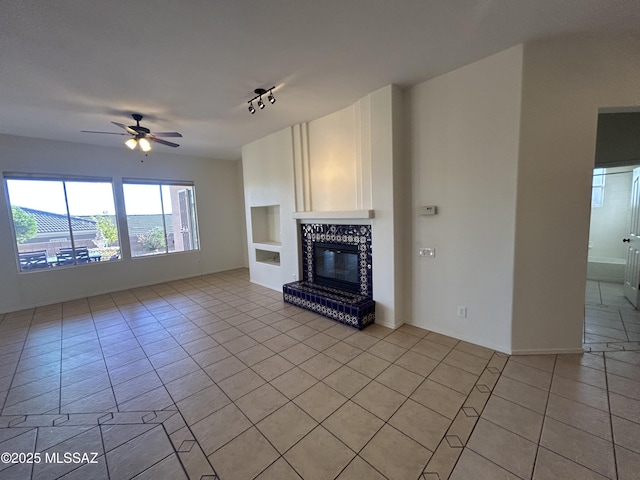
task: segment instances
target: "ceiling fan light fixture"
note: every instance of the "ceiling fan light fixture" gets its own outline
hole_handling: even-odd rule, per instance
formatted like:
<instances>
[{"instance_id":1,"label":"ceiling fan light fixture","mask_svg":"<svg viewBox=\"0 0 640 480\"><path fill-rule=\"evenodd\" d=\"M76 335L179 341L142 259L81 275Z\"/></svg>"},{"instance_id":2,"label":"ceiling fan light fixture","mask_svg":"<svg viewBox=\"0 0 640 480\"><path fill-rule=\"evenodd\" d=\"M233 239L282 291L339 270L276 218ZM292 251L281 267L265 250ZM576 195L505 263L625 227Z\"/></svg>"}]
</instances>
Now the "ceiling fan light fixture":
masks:
<instances>
[{"instance_id":1,"label":"ceiling fan light fixture","mask_svg":"<svg viewBox=\"0 0 640 480\"><path fill-rule=\"evenodd\" d=\"M151 150L151 143L145 138L140 138L138 141L140 148L143 152L147 152Z\"/></svg>"},{"instance_id":2,"label":"ceiling fan light fixture","mask_svg":"<svg viewBox=\"0 0 640 480\"><path fill-rule=\"evenodd\" d=\"M111 123L125 130L128 134L114 132L82 130L83 133L93 133L102 134L129 135L129 139L123 143L132 150L139 146L140 150L144 152L149 152L152 148L151 142L175 148L181 145L163 139L160 137L182 137L183 135L178 132L156 132L152 133L149 129L140 125L143 115L135 113L131 115L137 124L133 126L127 126L121 123L115 122Z\"/></svg>"}]
</instances>

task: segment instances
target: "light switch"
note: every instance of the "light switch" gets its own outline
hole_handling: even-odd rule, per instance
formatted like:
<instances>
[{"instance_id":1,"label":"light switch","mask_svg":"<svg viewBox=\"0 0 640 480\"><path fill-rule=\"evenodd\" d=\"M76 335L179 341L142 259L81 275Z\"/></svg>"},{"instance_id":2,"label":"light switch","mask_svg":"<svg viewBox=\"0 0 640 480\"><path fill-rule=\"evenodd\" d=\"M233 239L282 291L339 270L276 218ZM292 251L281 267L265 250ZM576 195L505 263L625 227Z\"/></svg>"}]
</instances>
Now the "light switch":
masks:
<instances>
[{"instance_id":1,"label":"light switch","mask_svg":"<svg viewBox=\"0 0 640 480\"><path fill-rule=\"evenodd\" d=\"M427 257L434 258L435 256L435 248L430 247L426 247L424 248L420 248L419 251L419 256L423 257Z\"/></svg>"},{"instance_id":2,"label":"light switch","mask_svg":"<svg viewBox=\"0 0 640 480\"><path fill-rule=\"evenodd\" d=\"M433 205L429 205L431 206L420 206L419 209L419 214L424 216L433 215L437 214L437 206Z\"/></svg>"}]
</instances>

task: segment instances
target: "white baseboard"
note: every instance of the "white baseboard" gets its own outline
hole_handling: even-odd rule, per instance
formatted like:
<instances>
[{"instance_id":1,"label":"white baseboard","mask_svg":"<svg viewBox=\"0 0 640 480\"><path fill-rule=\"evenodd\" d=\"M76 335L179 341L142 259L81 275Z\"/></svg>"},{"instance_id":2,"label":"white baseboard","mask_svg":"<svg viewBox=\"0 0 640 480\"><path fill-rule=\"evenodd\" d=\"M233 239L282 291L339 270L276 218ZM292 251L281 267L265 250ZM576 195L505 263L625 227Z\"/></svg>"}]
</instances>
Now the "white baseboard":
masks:
<instances>
[{"instance_id":1,"label":"white baseboard","mask_svg":"<svg viewBox=\"0 0 640 480\"><path fill-rule=\"evenodd\" d=\"M279 288L275 288L273 287L275 286L266 284L267 283L260 282L250 278L249 280L251 284L252 283L271 290L282 293L282 284Z\"/></svg>"},{"instance_id":2,"label":"white baseboard","mask_svg":"<svg viewBox=\"0 0 640 480\"><path fill-rule=\"evenodd\" d=\"M564 348L542 349L518 349L512 350L511 355L542 355L569 354L581 354L586 352L581 348Z\"/></svg>"},{"instance_id":3,"label":"white baseboard","mask_svg":"<svg viewBox=\"0 0 640 480\"><path fill-rule=\"evenodd\" d=\"M5 311L5 309L0 310L0 314L8 313L36 308L49 305L73 301L95 296L105 295L121 291L139 288L165 283L182 280L219 273L245 268L243 265L236 267L232 267L219 270L204 271L200 273L196 273L185 276L183 275L164 277L155 282L146 281L123 285L117 288L111 288L95 290L79 296L73 294L62 297L58 297L55 301L37 301L8 307L9 309ZM37 272L29 272L32 274Z\"/></svg>"},{"instance_id":4,"label":"white baseboard","mask_svg":"<svg viewBox=\"0 0 640 480\"><path fill-rule=\"evenodd\" d=\"M444 335L476 345L480 346L503 353L507 354L511 354L513 353L502 345L493 344L489 342L480 342L476 339L464 335L454 334L451 332L444 329L434 329L426 327L421 325L413 324L409 322L404 322L406 323L428 331Z\"/></svg>"},{"instance_id":5,"label":"white baseboard","mask_svg":"<svg viewBox=\"0 0 640 480\"><path fill-rule=\"evenodd\" d=\"M374 323L388 328L394 329L394 330L402 326L405 322L402 320L398 320L394 322L384 321L379 321L377 318Z\"/></svg>"}]
</instances>

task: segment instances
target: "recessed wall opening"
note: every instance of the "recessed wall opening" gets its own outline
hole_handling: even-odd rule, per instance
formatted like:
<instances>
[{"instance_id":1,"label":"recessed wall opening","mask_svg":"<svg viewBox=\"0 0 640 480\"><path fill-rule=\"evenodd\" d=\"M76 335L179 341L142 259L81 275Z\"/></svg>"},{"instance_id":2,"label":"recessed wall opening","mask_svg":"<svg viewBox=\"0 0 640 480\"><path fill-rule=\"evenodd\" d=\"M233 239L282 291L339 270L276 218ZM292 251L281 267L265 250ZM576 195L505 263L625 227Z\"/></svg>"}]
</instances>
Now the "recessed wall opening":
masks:
<instances>
[{"instance_id":1,"label":"recessed wall opening","mask_svg":"<svg viewBox=\"0 0 640 480\"><path fill-rule=\"evenodd\" d=\"M640 112L619 109L603 111L599 114L595 165L592 182L590 223L587 265L585 319L583 342L586 347L597 348L603 347L623 349L626 343L640 341L640 333L635 333L635 325L626 325L633 317L640 302L640 134Z\"/></svg>"}]
</instances>

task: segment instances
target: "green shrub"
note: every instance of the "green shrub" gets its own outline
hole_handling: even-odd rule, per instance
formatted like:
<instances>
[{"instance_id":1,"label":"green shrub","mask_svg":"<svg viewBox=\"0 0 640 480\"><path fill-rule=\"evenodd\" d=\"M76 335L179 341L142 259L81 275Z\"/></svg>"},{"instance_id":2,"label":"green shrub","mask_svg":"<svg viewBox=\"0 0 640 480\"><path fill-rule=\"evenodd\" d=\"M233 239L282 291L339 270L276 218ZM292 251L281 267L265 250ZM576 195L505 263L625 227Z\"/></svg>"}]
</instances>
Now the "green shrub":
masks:
<instances>
[{"instance_id":1,"label":"green shrub","mask_svg":"<svg viewBox=\"0 0 640 480\"><path fill-rule=\"evenodd\" d=\"M144 249L149 251L153 251L166 248L166 240L163 228L159 226L156 226L149 230L144 234L138 235L138 239Z\"/></svg>"}]
</instances>

